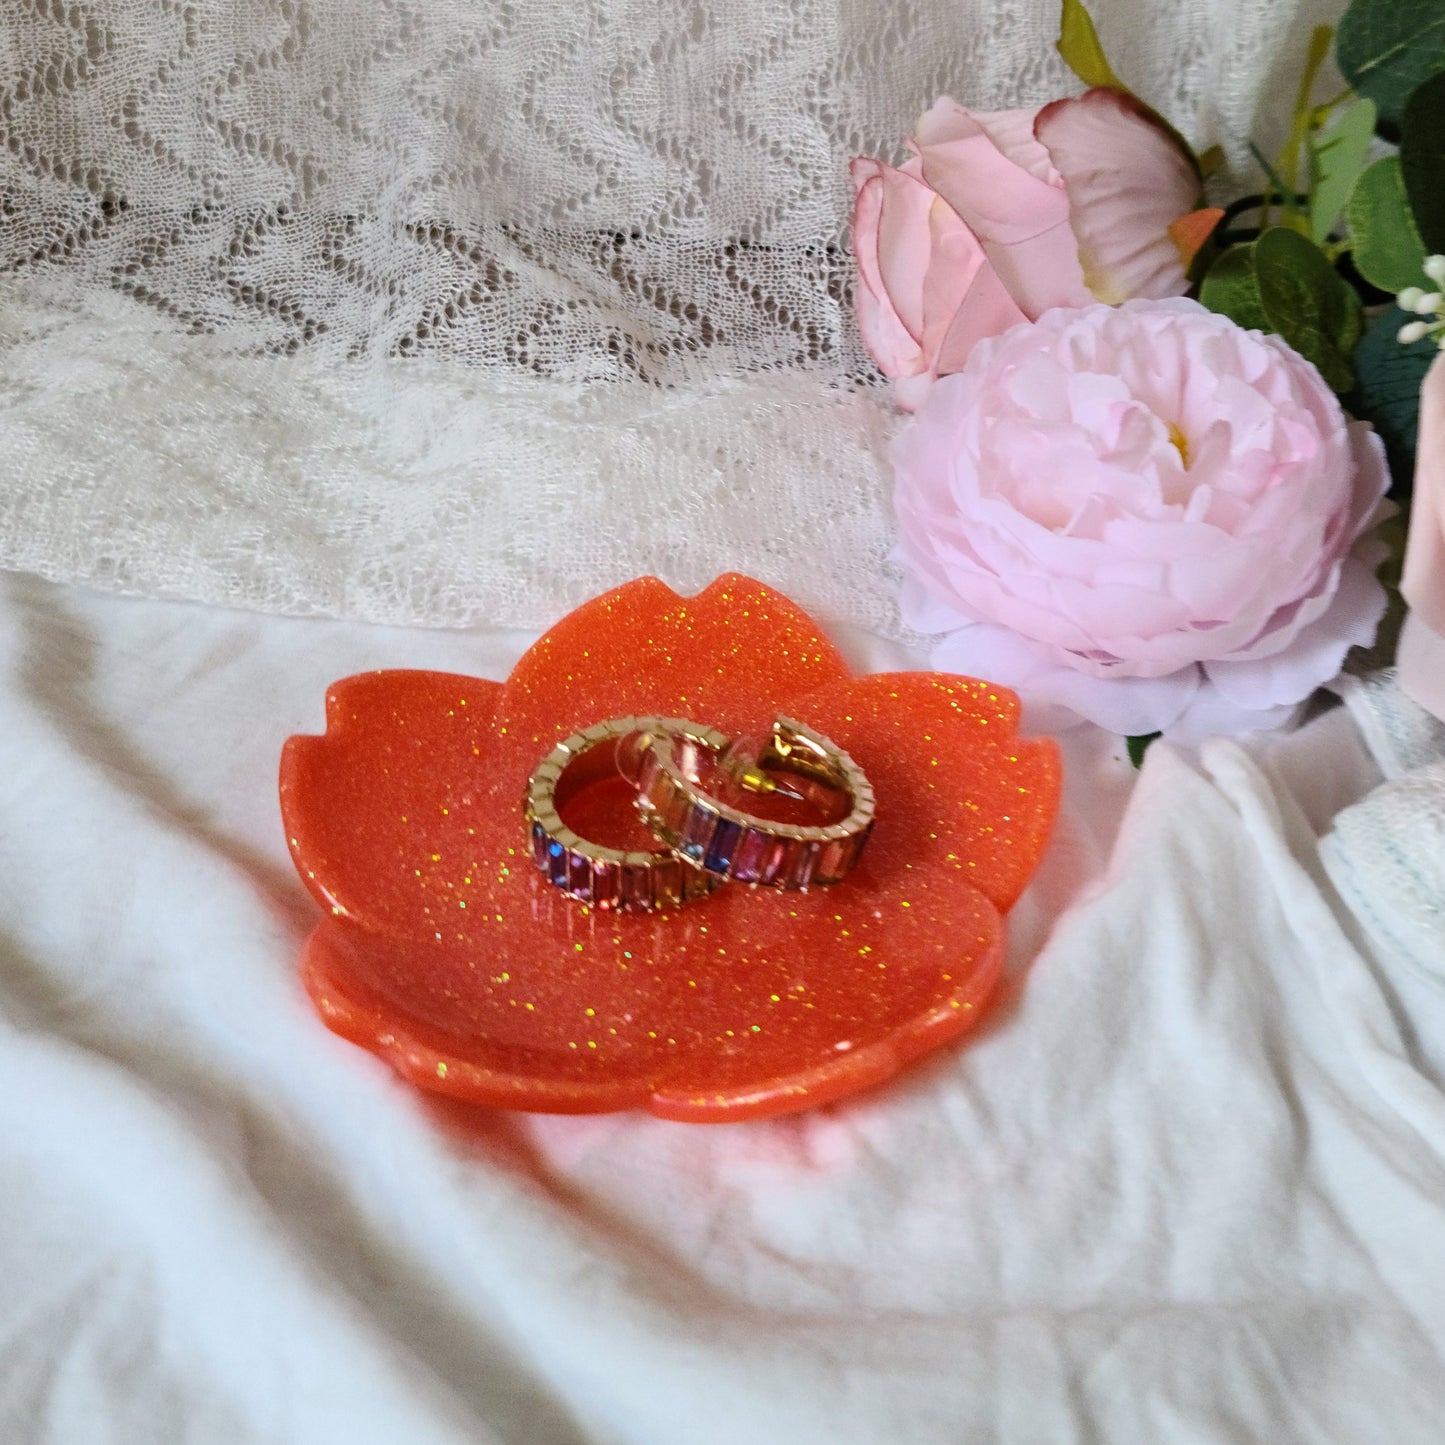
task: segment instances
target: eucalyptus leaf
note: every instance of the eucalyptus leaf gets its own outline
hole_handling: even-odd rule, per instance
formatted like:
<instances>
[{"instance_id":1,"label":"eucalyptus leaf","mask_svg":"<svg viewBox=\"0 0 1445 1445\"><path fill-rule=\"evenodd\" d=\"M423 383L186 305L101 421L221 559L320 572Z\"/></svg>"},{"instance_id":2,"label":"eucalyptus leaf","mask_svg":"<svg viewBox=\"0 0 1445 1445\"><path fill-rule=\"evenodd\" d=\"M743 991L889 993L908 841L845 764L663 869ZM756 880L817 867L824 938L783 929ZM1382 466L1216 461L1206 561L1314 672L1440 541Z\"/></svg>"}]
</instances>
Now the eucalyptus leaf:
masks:
<instances>
[{"instance_id":1,"label":"eucalyptus leaf","mask_svg":"<svg viewBox=\"0 0 1445 1445\"><path fill-rule=\"evenodd\" d=\"M1199 298L1205 306L1247 328L1275 333L1319 368L1329 385L1338 392L1349 391L1354 379L1348 359L1362 330L1362 311L1355 290L1339 276L1321 249L1305 236L1283 225L1266 230L1255 242L1232 247L1217 260L1202 284Z\"/></svg>"},{"instance_id":2,"label":"eucalyptus leaf","mask_svg":"<svg viewBox=\"0 0 1445 1445\"><path fill-rule=\"evenodd\" d=\"M1254 267L1254 248L1252 243L1231 247L1217 259L1206 276L1200 291L1200 302L1210 310L1226 316L1244 328L1269 331L1274 329L1263 307Z\"/></svg>"},{"instance_id":3,"label":"eucalyptus leaf","mask_svg":"<svg viewBox=\"0 0 1445 1445\"><path fill-rule=\"evenodd\" d=\"M1357 293L1341 278L1319 247L1298 232L1280 226L1265 231L1254 244L1254 268L1261 303L1271 326L1289 345L1317 366L1328 384L1337 392L1347 392L1355 382L1348 358L1360 336L1363 320Z\"/></svg>"},{"instance_id":4,"label":"eucalyptus leaf","mask_svg":"<svg viewBox=\"0 0 1445 1445\"><path fill-rule=\"evenodd\" d=\"M1396 495L1408 492L1413 477L1420 402L1420 390L1426 372L1438 353L1438 346L1428 338L1406 346L1396 340L1400 327L1413 318L1393 305L1372 320L1354 354L1357 388L1350 400L1352 411L1361 419L1371 422L1385 444Z\"/></svg>"},{"instance_id":5,"label":"eucalyptus leaf","mask_svg":"<svg viewBox=\"0 0 1445 1445\"><path fill-rule=\"evenodd\" d=\"M1426 251L1412 216L1398 155L1374 161L1360 176L1348 206L1347 218L1355 267L1369 283L1391 294L1423 282Z\"/></svg>"},{"instance_id":6,"label":"eucalyptus leaf","mask_svg":"<svg viewBox=\"0 0 1445 1445\"><path fill-rule=\"evenodd\" d=\"M1439 0L1352 0L1338 26L1336 54L1340 70L1355 91L1376 102L1383 131L1397 133L1410 95L1425 79L1445 69L1445 5Z\"/></svg>"},{"instance_id":7,"label":"eucalyptus leaf","mask_svg":"<svg viewBox=\"0 0 1445 1445\"><path fill-rule=\"evenodd\" d=\"M1400 152L1400 161L1406 193L1422 241L1430 253L1445 253L1445 70L1423 82L1411 95L1405 109ZM1445 18L1445 3L1441 3L1441 15Z\"/></svg>"},{"instance_id":8,"label":"eucalyptus leaf","mask_svg":"<svg viewBox=\"0 0 1445 1445\"><path fill-rule=\"evenodd\" d=\"M1127 87L1116 76L1105 55L1091 16L1080 0L1062 0L1062 10L1057 50L1071 70L1089 87L1106 86L1127 91Z\"/></svg>"},{"instance_id":9,"label":"eucalyptus leaf","mask_svg":"<svg viewBox=\"0 0 1445 1445\"><path fill-rule=\"evenodd\" d=\"M1366 164L1378 114L1373 102L1364 98L1335 117L1330 125L1314 139L1311 145L1311 166L1314 179L1309 212L1309 231L1311 239L1320 245L1327 240L1346 205Z\"/></svg>"}]
</instances>

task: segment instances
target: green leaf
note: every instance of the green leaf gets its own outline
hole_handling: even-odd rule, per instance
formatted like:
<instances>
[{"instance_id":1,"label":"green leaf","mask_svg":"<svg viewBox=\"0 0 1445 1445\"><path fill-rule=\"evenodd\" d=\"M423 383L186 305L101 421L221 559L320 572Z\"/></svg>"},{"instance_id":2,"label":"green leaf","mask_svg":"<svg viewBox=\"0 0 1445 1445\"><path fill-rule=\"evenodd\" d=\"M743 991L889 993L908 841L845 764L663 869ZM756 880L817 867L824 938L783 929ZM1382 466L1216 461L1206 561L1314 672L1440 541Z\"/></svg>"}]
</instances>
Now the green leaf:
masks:
<instances>
[{"instance_id":1,"label":"green leaf","mask_svg":"<svg viewBox=\"0 0 1445 1445\"><path fill-rule=\"evenodd\" d=\"M1430 253L1445 252L1445 70L1424 82L1413 92L1405 108L1400 151L1400 161L1405 188L1421 239ZM1445 5L1440 11L1445 19Z\"/></svg>"},{"instance_id":2,"label":"green leaf","mask_svg":"<svg viewBox=\"0 0 1445 1445\"><path fill-rule=\"evenodd\" d=\"M1254 248L1252 244L1233 246L1219 257L1209 271L1201 287L1200 300L1210 310L1228 317L1244 328L1269 331L1273 329L1263 307L1254 267Z\"/></svg>"},{"instance_id":3,"label":"green leaf","mask_svg":"<svg viewBox=\"0 0 1445 1445\"><path fill-rule=\"evenodd\" d=\"M1254 244L1254 267L1261 303L1272 327L1288 344L1318 367L1328 384L1337 392L1349 391L1354 379L1348 358L1360 336L1363 320L1359 297L1337 272L1317 245L1293 230L1278 226L1264 232Z\"/></svg>"},{"instance_id":4,"label":"green leaf","mask_svg":"<svg viewBox=\"0 0 1445 1445\"><path fill-rule=\"evenodd\" d=\"M1201 287L1200 300L1205 306L1247 328L1275 333L1319 368L1329 385L1338 392L1348 391L1354 381L1348 358L1360 336L1363 316L1358 296L1336 271L1321 249L1305 236L1283 225L1265 231L1255 242L1230 248L1214 264Z\"/></svg>"},{"instance_id":5,"label":"green leaf","mask_svg":"<svg viewBox=\"0 0 1445 1445\"><path fill-rule=\"evenodd\" d=\"M1339 67L1354 91L1375 101L1383 128L1392 132L1399 127L1408 98L1421 82L1445 68L1445 7L1437 0L1353 0L1339 23L1336 51Z\"/></svg>"},{"instance_id":6,"label":"green leaf","mask_svg":"<svg viewBox=\"0 0 1445 1445\"><path fill-rule=\"evenodd\" d=\"M1345 207L1366 164L1376 122L1377 110L1372 100L1364 99L1342 112L1311 143L1311 167L1314 180L1310 203L1310 238L1318 244L1325 243Z\"/></svg>"},{"instance_id":7,"label":"green leaf","mask_svg":"<svg viewBox=\"0 0 1445 1445\"><path fill-rule=\"evenodd\" d=\"M1126 737L1126 744L1129 760L1136 770L1142 766L1145 754L1151 743L1162 735L1158 732L1149 734Z\"/></svg>"},{"instance_id":8,"label":"green leaf","mask_svg":"<svg viewBox=\"0 0 1445 1445\"><path fill-rule=\"evenodd\" d=\"M1116 76L1105 55L1090 14L1080 0L1063 0L1057 50L1071 70L1089 87L1106 86L1125 91L1129 89Z\"/></svg>"},{"instance_id":9,"label":"green leaf","mask_svg":"<svg viewBox=\"0 0 1445 1445\"><path fill-rule=\"evenodd\" d=\"M1423 265L1426 253L1408 204L1399 156L1390 156L1374 162L1361 174L1349 203L1347 215L1355 267L1366 280L1379 289L1393 293L1424 282Z\"/></svg>"},{"instance_id":10,"label":"green leaf","mask_svg":"<svg viewBox=\"0 0 1445 1445\"><path fill-rule=\"evenodd\" d=\"M1351 399L1353 414L1372 423L1384 442L1394 483L1393 492L1397 495L1408 492L1413 477L1421 388L1426 371L1439 353L1436 343L1426 338L1407 347L1396 340L1400 327L1414 318L1393 305L1371 322L1354 354L1357 388Z\"/></svg>"}]
</instances>

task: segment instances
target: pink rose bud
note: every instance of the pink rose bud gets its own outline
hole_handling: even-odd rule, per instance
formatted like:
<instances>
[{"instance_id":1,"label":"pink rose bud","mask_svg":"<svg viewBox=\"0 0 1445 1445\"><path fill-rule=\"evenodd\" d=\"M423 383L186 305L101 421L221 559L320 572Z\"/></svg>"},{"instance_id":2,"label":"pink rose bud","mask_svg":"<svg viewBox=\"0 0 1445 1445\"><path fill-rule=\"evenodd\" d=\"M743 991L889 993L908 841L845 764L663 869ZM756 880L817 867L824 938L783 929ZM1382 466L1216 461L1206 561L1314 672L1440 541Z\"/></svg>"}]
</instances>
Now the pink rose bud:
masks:
<instances>
[{"instance_id":1,"label":"pink rose bud","mask_svg":"<svg viewBox=\"0 0 1445 1445\"><path fill-rule=\"evenodd\" d=\"M1035 111L972 112L943 97L920 119L909 159L899 168L862 156L851 164L855 198L853 245L858 265L857 314L864 341L904 407L914 410L935 378L961 370L975 344L1056 307L1081 307L1094 301L1181 295L1189 288L1187 268L1220 212L1195 210L1201 183L1192 158L1148 110L1118 91L1101 88Z\"/></svg>"},{"instance_id":2,"label":"pink rose bud","mask_svg":"<svg viewBox=\"0 0 1445 1445\"><path fill-rule=\"evenodd\" d=\"M1436 716L1445 721L1445 352L1433 362L1422 388L1413 500L1401 591L1411 610L1402 633L1397 659L1400 685L1405 693Z\"/></svg>"}]
</instances>

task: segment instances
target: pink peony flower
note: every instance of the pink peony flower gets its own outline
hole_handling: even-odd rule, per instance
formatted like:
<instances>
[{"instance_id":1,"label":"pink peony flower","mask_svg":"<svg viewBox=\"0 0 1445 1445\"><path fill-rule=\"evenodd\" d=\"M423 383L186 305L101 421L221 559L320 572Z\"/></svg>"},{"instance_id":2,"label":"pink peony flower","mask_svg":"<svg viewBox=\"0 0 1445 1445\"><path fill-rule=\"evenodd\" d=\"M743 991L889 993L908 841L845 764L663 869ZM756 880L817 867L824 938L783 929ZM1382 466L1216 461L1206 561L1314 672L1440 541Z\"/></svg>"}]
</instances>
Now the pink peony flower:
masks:
<instances>
[{"instance_id":1,"label":"pink peony flower","mask_svg":"<svg viewBox=\"0 0 1445 1445\"><path fill-rule=\"evenodd\" d=\"M1194 212L1201 184L1194 161L1169 131L1132 97L1105 87L1036 111L971 112L943 97L920 119L911 158L897 169L873 158L857 157L850 168L856 194L852 240L859 268L857 311L864 340L904 406L913 410L935 377L959 371L976 343L1055 307L1183 294L1188 288L1187 267L1221 212Z\"/></svg>"},{"instance_id":2,"label":"pink peony flower","mask_svg":"<svg viewBox=\"0 0 1445 1445\"><path fill-rule=\"evenodd\" d=\"M1431 365L1422 389L1413 496L1401 591L1411 608L1401 634L1398 656L1399 682L1403 691L1431 713L1445 721L1445 353Z\"/></svg>"},{"instance_id":3,"label":"pink peony flower","mask_svg":"<svg viewBox=\"0 0 1445 1445\"><path fill-rule=\"evenodd\" d=\"M1349 422L1315 368L1275 337L1248 331L1188 300L1174 299L1056 312L976 346L963 373L940 380L893 446L906 621L922 632L949 632L932 657L939 668L989 678L1126 735L1161 731L1186 738L1274 725L1339 669L1348 647L1371 641L1386 601L1373 572L1386 549L1364 535L1376 518L1387 482L1382 447L1368 426Z\"/></svg>"}]
</instances>

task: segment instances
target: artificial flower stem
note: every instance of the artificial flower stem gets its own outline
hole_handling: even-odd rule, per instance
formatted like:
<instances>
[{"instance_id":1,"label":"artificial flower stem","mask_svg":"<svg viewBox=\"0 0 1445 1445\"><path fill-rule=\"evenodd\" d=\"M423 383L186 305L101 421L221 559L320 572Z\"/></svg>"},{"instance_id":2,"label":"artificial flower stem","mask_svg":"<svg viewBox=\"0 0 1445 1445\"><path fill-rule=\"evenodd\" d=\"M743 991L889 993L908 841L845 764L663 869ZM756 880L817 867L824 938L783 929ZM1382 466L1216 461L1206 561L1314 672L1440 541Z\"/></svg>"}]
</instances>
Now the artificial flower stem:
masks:
<instances>
[{"instance_id":1,"label":"artificial flower stem","mask_svg":"<svg viewBox=\"0 0 1445 1445\"><path fill-rule=\"evenodd\" d=\"M1317 25L1312 32L1306 62L1297 93L1289 137L1279 159L1278 170L1289 182L1285 195L1292 197L1298 188L1300 157L1312 127L1310 95L1320 68L1329 54L1334 32L1329 25ZM1287 214L1293 212L1295 208L1288 199L1285 204ZM1314 178L1310 177L1311 189Z\"/></svg>"},{"instance_id":2,"label":"artificial flower stem","mask_svg":"<svg viewBox=\"0 0 1445 1445\"><path fill-rule=\"evenodd\" d=\"M1273 200L1276 193L1287 211L1293 211L1295 192L1282 181L1277 172L1255 143L1251 141L1249 147L1251 154L1266 174L1268 183L1264 190L1261 201L1261 229L1266 229L1271 225Z\"/></svg>"},{"instance_id":3,"label":"artificial flower stem","mask_svg":"<svg viewBox=\"0 0 1445 1445\"><path fill-rule=\"evenodd\" d=\"M1224 208L1223 222L1227 224L1239 217L1260 209L1266 198L1265 194L1261 192L1241 197L1232 202Z\"/></svg>"},{"instance_id":4,"label":"artificial flower stem","mask_svg":"<svg viewBox=\"0 0 1445 1445\"><path fill-rule=\"evenodd\" d=\"M1317 129L1322 126L1332 112L1344 102L1354 97L1355 93L1352 88L1347 86L1327 101L1315 106L1311 114L1311 129Z\"/></svg>"}]
</instances>

